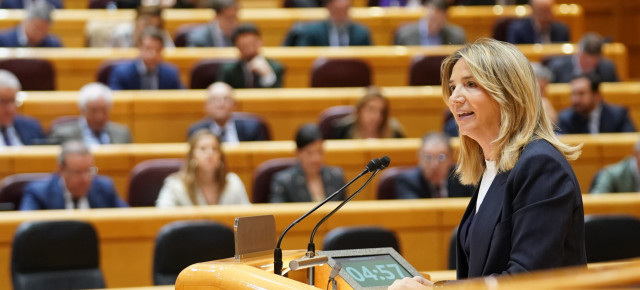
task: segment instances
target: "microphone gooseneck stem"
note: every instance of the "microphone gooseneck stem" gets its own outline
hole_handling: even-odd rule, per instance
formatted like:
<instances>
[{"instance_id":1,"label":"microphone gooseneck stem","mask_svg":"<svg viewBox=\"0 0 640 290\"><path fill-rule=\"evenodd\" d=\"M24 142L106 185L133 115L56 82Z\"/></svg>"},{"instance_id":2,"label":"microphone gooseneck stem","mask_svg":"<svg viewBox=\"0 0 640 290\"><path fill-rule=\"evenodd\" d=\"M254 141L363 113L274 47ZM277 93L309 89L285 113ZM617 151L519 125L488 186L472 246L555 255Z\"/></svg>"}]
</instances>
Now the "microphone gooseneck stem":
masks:
<instances>
[{"instance_id":1,"label":"microphone gooseneck stem","mask_svg":"<svg viewBox=\"0 0 640 290\"><path fill-rule=\"evenodd\" d=\"M313 230L310 237L310 241L308 245L308 251L315 251L314 239L316 232L321 225L336 212L348 202L351 200L366 187L369 183L378 173L380 169L374 170L374 172L360 188L350 196L343 201L333 210L317 223L317 224Z\"/></svg>"},{"instance_id":2,"label":"microphone gooseneck stem","mask_svg":"<svg viewBox=\"0 0 640 290\"><path fill-rule=\"evenodd\" d=\"M286 228L283 232L279 238L275 249L274 250L274 274L282 275L282 267L283 263L282 258L281 242L286 233L294 226L309 215L314 212L320 207L332 199L341 192L348 186L365 174L369 172L368 169L364 169L361 173L346 184L338 190L332 194L312 209L297 219Z\"/></svg>"}]
</instances>

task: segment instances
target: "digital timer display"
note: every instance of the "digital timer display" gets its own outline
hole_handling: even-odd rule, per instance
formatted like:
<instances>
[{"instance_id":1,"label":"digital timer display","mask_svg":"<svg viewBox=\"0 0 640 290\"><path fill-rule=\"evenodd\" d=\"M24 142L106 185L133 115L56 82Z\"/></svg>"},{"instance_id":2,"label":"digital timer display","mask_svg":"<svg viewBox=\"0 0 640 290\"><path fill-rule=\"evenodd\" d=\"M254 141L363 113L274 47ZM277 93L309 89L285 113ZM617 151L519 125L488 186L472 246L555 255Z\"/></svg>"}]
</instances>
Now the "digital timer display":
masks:
<instances>
[{"instance_id":1,"label":"digital timer display","mask_svg":"<svg viewBox=\"0 0 640 290\"><path fill-rule=\"evenodd\" d=\"M413 276L398 261L388 254L384 254L380 255L357 256L345 257L334 257L335 261L342 265L342 270L346 271L360 286L365 287L387 286L392 284L395 280Z\"/></svg>"}]
</instances>

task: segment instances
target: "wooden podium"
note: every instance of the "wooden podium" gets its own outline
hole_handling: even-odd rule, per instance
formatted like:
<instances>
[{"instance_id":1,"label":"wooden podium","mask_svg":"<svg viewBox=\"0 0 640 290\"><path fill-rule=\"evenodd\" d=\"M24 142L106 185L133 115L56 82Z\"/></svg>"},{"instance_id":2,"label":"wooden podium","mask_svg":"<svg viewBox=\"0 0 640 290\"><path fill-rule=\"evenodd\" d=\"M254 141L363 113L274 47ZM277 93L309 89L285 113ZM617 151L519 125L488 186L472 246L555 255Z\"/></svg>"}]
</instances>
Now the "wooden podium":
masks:
<instances>
[{"instance_id":1,"label":"wooden podium","mask_svg":"<svg viewBox=\"0 0 640 290\"><path fill-rule=\"evenodd\" d=\"M306 279L306 270L297 271L302 273L302 275L295 275L296 278L289 278L273 274L273 252L264 252L248 258L240 259L231 258L213 261L194 264L184 269L177 278L175 290L234 289L320 289L297 280L302 280ZM306 250L289 250L283 252L283 259L284 265L288 265L290 261L304 256ZM288 270L284 268L283 273Z\"/></svg>"}]
</instances>

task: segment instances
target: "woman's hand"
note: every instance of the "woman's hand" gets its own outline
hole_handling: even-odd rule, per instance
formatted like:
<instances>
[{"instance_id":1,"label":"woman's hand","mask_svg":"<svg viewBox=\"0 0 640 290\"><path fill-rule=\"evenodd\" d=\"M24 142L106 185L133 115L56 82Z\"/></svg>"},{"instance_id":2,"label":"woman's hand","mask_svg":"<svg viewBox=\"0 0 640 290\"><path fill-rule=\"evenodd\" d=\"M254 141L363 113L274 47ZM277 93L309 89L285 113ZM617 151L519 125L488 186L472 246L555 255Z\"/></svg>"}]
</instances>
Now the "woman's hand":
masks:
<instances>
[{"instance_id":1,"label":"woman's hand","mask_svg":"<svg viewBox=\"0 0 640 290\"><path fill-rule=\"evenodd\" d=\"M415 276L411 278L410 277L406 277L402 279L394 281L394 283L390 286L389 286L388 290L394 290L417 289L429 289L433 286L433 282L430 281L420 276Z\"/></svg>"}]
</instances>

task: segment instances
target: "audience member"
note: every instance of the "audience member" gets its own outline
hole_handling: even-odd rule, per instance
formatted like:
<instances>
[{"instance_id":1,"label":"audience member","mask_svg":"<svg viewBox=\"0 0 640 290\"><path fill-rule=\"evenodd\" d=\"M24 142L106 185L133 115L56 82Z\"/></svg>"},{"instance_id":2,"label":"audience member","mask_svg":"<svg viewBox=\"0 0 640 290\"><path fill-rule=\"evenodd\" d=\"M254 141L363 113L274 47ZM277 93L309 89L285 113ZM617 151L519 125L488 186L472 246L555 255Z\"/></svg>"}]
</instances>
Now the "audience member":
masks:
<instances>
[{"instance_id":1,"label":"audience member","mask_svg":"<svg viewBox=\"0 0 640 290\"><path fill-rule=\"evenodd\" d=\"M403 129L399 122L394 118L390 117L390 107L389 102L382 94L378 87L370 86L363 97L358 100L354 114L352 114L343 118L336 120L331 134L332 139L356 139L379 138L401 138L405 136Z\"/></svg>"},{"instance_id":2,"label":"audience member","mask_svg":"<svg viewBox=\"0 0 640 290\"><path fill-rule=\"evenodd\" d=\"M0 33L0 47L61 47L62 45L57 36L48 33L52 22L51 14L54 8L50 3L43 0L37 0L28 7L26 16L23 22L19 25L13 28Z\"/></svg>"},{"instance_id":3,"label":"audience member","mask_svg":"<svg viewBox=\"0 0 640 290\"><path fill-rule=\"evenodd\" d=\"M282 87L284 68L280 62L272 59L267 59L261 54L262 42L259 30L253 24L244 24L237 27L232 34L232 40L239 52L239 60L224 65L221 69L218 80L226 83L235 88L273 88Z\"/></svg>"},{"instance_id":4,"label":"audience member","mask_svg":"<svg viewBox=\"0 0 640 290\"><path fill-rule=\"evenodd\" d=\"M94 165L94 159L88 148L83 142L73 140L62 144L62 151L58 159L59 171L50 178L29 183L25 188L20 207L21 210L62 209L82 209L97 208L126 207L127 205L118 195L111 179L105 176L97 175L97 169Z\"/></svg>"},{"instance_id":5,"label":"audience member","mask_svg":"<svg viewBox=\"0 0 640 290\"><path fill-rule=\"evenodd\" d=\"M572 107L564 110L560 112L559 117L558 125L560 132L564 134L581 133L588 133L592 134L616 132L635 132L636 130L628 114L627 109L619 106L609 104L604 101L599 91L600 80L598 75L594 73L586 73L575 77L570 83L571 87L571 101Z\"/></svg>"},{"instance_id":6,"label":"audience member","mask_svg":"<svg viewBox=\"0 0 640 290\"><path fill-rule=\"evenodd\" d=\"M458 26L447 23L447 11L448 5L446 0L430 0L426 2L425 15L418 21L403 26L395 33L394 45L421 45L426 46L456 44L464 44L466 40L464 30Z\"/></svg>"},{"instance_id":7,"label":"audience member","mask_svg":"<svg viewBox=\"0 0 640 290\"><path fill-rule=\"evenodd\" d=\"M82 87L79 94L78 106L82 115L77 121L73 121L61 123L52 127L49 139L56 143L63 143L70 140L79 140L89 145L128 143L132 142L131 132L127 126L116 123L109 120L110 111L113 104L113 99L111 91L108 87L100 83L91 83Z\"/></svg>"},{"instance_id":8,"label":"audience member","mask_svg":"<svg viewBox=\"0 0 640 290\"><path fill-rule=\"evenodd\" d=\"M322 133L316 124L306 124L298 129L295 140L297 149L296 153L297 159L297 163L291 167L275 174L271 184L271 193L270 202L274 203L285 202L300 202L321 201L345 185L343 171L338 167L325 166ZM336 196L333 200L343 200L345 197L344 191Z\"/></svg>"},{"instance_id":9,"label":"audience member","mask_svg":"<svg viewBox=\"0 0 640 290\"><path fill-rule=\"evenodd\" d=\"M418 166L401 174L396 178L395 185L395 189L396 197L400 199L430 198L447 197L469 197L473 194L475 190L473 186L463 186L455 175L455 164L453 160L453 150L450 144L449 136L445 134L436 132L432 132L425 135L422 139L422 144L418 152Z\"/></svg>"},{"instance_id":10,"label":"audience member","mask_svg":"<svg viewBox=\"0 0 640 290\"><path fill-rule=\"evenodd\" d=\"M183 88L178 70L174 65L164 62L162 57L163 45L163 39L162 32L154 27L149 27L142 32L140 43L138 47L139 51L139 58L134 60L123 63L113 68L108 82L111 89L116 90L146 90L169 89L179 89Z\"/></svg>"},{"instance_id":11,"label":"audience member","mask_svg":"<svg viewBox=\"0 0 640 290\"><path fill-rule=\"evenodd\" d=\"M536 62L537 63L531 63L535 75L536 75L541 93L544 112L553 124L557 124L558 117L557 113L554 108L550 101L546 96L546 92L548 84L554 80L554 76L552 72L546 67L541 64Z\"/></svg>"},{"instance_id":12,"label":"audience member","mask_svg":"<svg viewBox=\"0 0 640 290\"><path fill-rule=\"evenodd\" d=\"M300 28L300 34L298 38L297 46L361 46L372 45L369 31L364 25L354 22L350 19L349 12L351 5L351 0L325 0L325 5L330 17L326 20L307 24Z\"/></svg>"},{"instance_id":13,"label":"audience member","mask_svg":"<svg viewBox=\"0 0 640 290\"><path fill-rule=\"evenodd\" d=\"M633 155L624 159L617 163L606 166L604 169L600 170L589 193L606 193L629 192L640 192L640 173L639 169L640 161L640 139L635 145L633 149Z\"/></svg>"},{"instance_id":14,"label":"audience member","mask_svg":"<svg viewBox=\"0 0 640 290\"><path fill-rule=\"evenodd\" d=\"M570 38L569 28L562 23L555 21L552 9L555 0L530 0L531 12L531 17L515 20L509 25L507 33L507 42L515 44L551 43L568 42Z\"/></svg>"},{"instance_id":15,"label":"audience member","mask_svg":"<svg viewBox=\"0 0 640 290\"><path fill-rule=\"evenodd\" d=\"M185 164L180 171L167 177L156 201L156 207L165 207L226 204L250 204L249 200L242 180L234 173L228 171L220 140L208 130L199 130L189 139L189 150L185 160Z\"/></svg>"},{"instance_id":16,"label":"audience member","mask_svg":"<svg viewBox=\"0 0 640 290\"><path fill-rule=\"evenodd\" d=\"M587 33L582 38L578 44L578 50L574 55L558 57L551 60L548 65L555 75L554 82L561 83L566 83L570 81L573 76L583 73L595 72L603 82L615 82L619 81L614 63L606 59L602 55L602 47L605 40L596 33Z\"/></svg>"},{"instance_id":17,"label":"audience member","mask_svg":"<svg viewBox=\"0 0 640 290\"><path fill-rule=\"evenodd\" d=\"M164 48L171 48L175 47L171 36L164 28L164 21L162 17L162 8L155 6L140 6L136 11L136 17L134 22L124 23L120 24L113 29L113 32L109 41L109 46L114 47L138 47L140 43L140 36L145 29L149 27L154 27L162 31L163 35Z\"/></svg>"},{"instance_id":18,"label":"audience member","mask_svg":"<svg viewBox=\"0 0 640 290\"><path fill-rule=\"evenodd\" d=\"M234 45L231 39L232 33L238 24L238 13L239 7L235 0L212 0L212 7L215 12L215 17L211 22L193 28L187 35L187 46L192 47L226 47Z\"/></svg>"},{"instance_id":19,"label":"audience member","mask_svg":"<svg viewBox=\"0 0 640 290\"><path fill-rule=\"evenodd\" d=\"M0 1L0 9L29 9L34 2L33 0L4 0ZM46 0L49 4L58 9L64 8L63 3L59 0ZM43 0L38 0L41 1Z\"/></svg>"},{"instance_id":20,"label":"audience member","mask_svg":"<svg viewBox=\"0 0 640 290\"><path fill-rule=\"evenodd\" d=\"M25 116L17 115L17 109L16 100L17 94L21 89L21 84L15 75L6 70L0 70L0 130L2 137L0 141L0 146L11 146L36 145L44 141L45 135L38 120Z\"/></svg>"},{"instance_id":21,"label":"audience member","mask_svg":"<svg viewBox=\"0 0 640 290\"><path fill-rule=\"evenodd\" d=\"M207 89L207 93L208 97L205 106L205 110L208 116L204 119L190 126L188 132L189 138L197 131L203 129L208 129L220 138L221 141L227 143L236 143L240 141L261 141L268 140L267 135L263 127L258 121L249 119L234 119L232 115L233 111L237 108L237 104L234 95L233 89L228 84L221 82L217 82L210 85Z\"/></svg>"}]
</instances>

